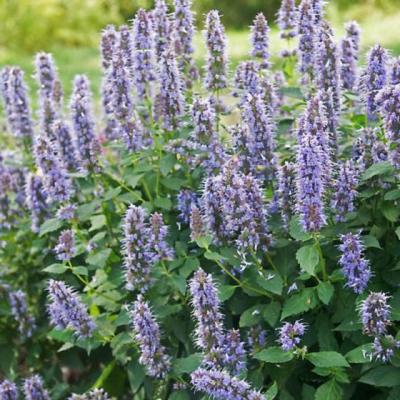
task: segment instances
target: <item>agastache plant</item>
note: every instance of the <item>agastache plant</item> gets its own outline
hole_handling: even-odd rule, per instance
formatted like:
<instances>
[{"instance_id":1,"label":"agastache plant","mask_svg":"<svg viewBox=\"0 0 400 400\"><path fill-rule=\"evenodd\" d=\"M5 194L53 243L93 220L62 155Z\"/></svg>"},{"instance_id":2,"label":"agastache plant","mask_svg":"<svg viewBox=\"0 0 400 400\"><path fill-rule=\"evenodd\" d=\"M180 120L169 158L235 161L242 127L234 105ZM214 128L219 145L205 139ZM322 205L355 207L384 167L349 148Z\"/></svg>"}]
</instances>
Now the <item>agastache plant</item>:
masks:
<instances>
[{"instance_id":1,"label":"agastache plant","mask_svg":"<svg viewBox=\"0 0 400 400\"><path fill-rule=\"evenodd\" d=\"M24 394L26 400L51 400L48 392L44 387L44 383L42 378L38 375L34 375L24 380L23 386Z\"/></svg>"},{"instance_id":2,"label":"agastache plant","mask_svg":"<svg viewBox=\"0 0 400 400\"><path fill-rule=\"evenodd\" d=\"M73 139L71 133L70 128L68 124L62 120L57 119L53 122L52 129L53 133L56 140L56 144L55 146L65 167L70 171L75 171L79 167L77 159L77 153Z\"/></svg>"},{"instance_id":3,"label":"agastache plant","mask_svg":"<svg viewBox=\"0 0 400 400\"><path fill-rule=\"evenodd\" d=\"M58 329L70 329L80 338L86 338L91 337L96 327L95 323L87 311L86 306L82 303L74 289L64 283L64 282L51 279L48 284L49 302L47 306L48 308L48 313L52 324Z\"/></svg>"},{"instance_id":4,"label":"agastache plant","mask_svg":"<svg viewBox=\"0 0 400 400\"><path fill-rule=\"evenodd\" d=\"M75 239L74 234L72 230L65 230L59 235L58 242L54 249L57 259L64 261L70 261L71 258L73 258L76 252L75 243Z\"/></svg>"},{"instance_id":5,"label":"agastache plant","mask_svg":"<svg viewBox=\"0 0 400 400\"><path fill-rule=\"evenodd\" d=\"M198 198L195 192L189 189L182 189L177 196L177 209L179 213L178 217L181 222L185 224L189 224L191 211L193 205L198 205Z\"/></svg>"},{"instance_id":6,"label":"agastache plant","mask_svg":"<svg viewBox=\"0 0 400 400\"><path fill-rule=\"evenodd\" d=\"M390 307L388 303L389 296L385 293L381 292L371 292L368 296L360 305L359 310L363 327L364 333L370 336L376 336L381 335L386 333L387 328L390 324Z\"/></svg>"},{"instance_id":7,"label":"agastache plant","mask_svg":"<svg viewBox=\"0 0 400 400\"><path fill-rule=\"evenodd\" d=\"M350 38L343 38L340 43L341 61L340 69L341 77L341 84L344 89L352 90L356 87L357 81L357 56L355 53L353 42Z\"/></svg>"},{"instance_id":8,"label":"agastache plant","mask_svg":"<svg viewBox=\"0 0 400 400\"><path fill-rule=\"evenodd\" d=\"M388 363L393 357L395 353L400 347L400 341L396 339L391 335L385 335L381 336L374 337L374 340L371 354L370 355L371 360L375 360L384 363Z\"/></svg>"},{"instance_id":9,"label":"agastache plant","mask_svg":"<svg viewBox=\"0 0 400 400\"><path fill-rule=\"evenodd\" d=\"M292 162L286 162L278 168L278 197L279 207L284 224L287 229L291 215L294 215L295 209L296 187L296 165Z\"/></svg>"},{"instance_id":10,"label":"agastache plant","mask_svg":"<svg viewBox=\"0 0 400 400\"><path fill-rule=\"evenodd\" d=\"M351 40L354 53L357 62L360 48L360 40L361 30L357 22L355 21L349 21L349 22L345 24L346 36L349 40Z\"/></svg>"},{"instance_id":11,"label":"agastache plant","mask_svg":"<svg viewBox=\"0 0 400 400\"><path fill-rule=\"evenodd\" d=\"M267 69L270 65L269 58L269 30L268 23L263 13L256 14L256 16L251 27L251 41L252 47L251 52L251 56L256 58L260 60L260 64L261 68Z\"/></svg>"},{"instance_id":12,"label":"agastache plant","mask_svg":"<svg viewBox=\"0 0 400 400\"><path fill-rule=\"evenodd\" d=\"M364 254L364 248L361 242L359 234L349 233L341 236L341 243L339 248L341 255L339 262L342 268L342 271L346 279L346 286L353 290L357 294L362 293L366 288L372 275L370 266L368 260L365 259Z\"/></svg>"},{"instance_id":13,"label":"agastache plant","mask_svg":"<svg viewBox=\"0 0 400 400\"><path fill-rule=\"evenodd\" d=\"M168 8L164 0L157 0L154 8L152 12L153 27L154 33L154 45L157 62L159 62L164 51L167 50L170 45L171 41L170 37L172 29L171 22L168 15Z\"/></svg>"},{"instance_id":14,"label":"agastache plant","mask_svg":"<svg viewBox=\"0 0 400 400\"><path fill-rule=\"evenodd\" d=\"M134 304L131 314L132 321L135 337L140 349L140 356L139 361L146 369L149 376L157 378L164 378L169 371L171 362L164 347L161 343L161 335L159 326L151 311L149 304L148 304L140 294Z\"/></svg>"},{"instance_id":15,"label":"agastache plant","mask_svg":"<svg viewBox=\"0 0 400 400\"><path fill-rule=\"evenodd\" d=\"M205 32L206 43L208 52L207 58L205 84L206 89L216 92L227 87L227 65L226 42L226 38L224 26L221 22L219 12L214 9L207 14L205 23L206 27Z\"/></svg>"},{"instance_id":16,"label":"agastache plant","mask_svg":"<svg viewBox=\"0 0 400 400\"><path fill-rule=\"evenodd\" d=\"M306 325L298 320L293 323L285 322L277 331L279 335L278 341L283 351L289 351L294 349L301 343L301 338L304 334L306 329Z\"/></svg>"},{"instance_id":17,"label":"agastache plant","mask_svg":"<svg viewBox=\"0 0 400 400\"><path fill-rule=\"evenodd\" d=\"M280 34L281 38L285 39L289 39L293 38L297 35L298 13L296 7L295 0L282 0L277 16L277 23L280 30Z\"/></svg>"},{"instance_id":18,"label":"agastache plant","mask_svg":"<svg viewBox=\"0 0 400 400\"><path fill-rule=\"evenodd\" d=\"M26 338L30 338L36 328L35 318L29 313L26 295L21 289L16 291L10 291L8 298L10 305L11 309L11 313L13 317L18 324L18 330L21 335Z\"/></svg>"},{"instance_id":19,"label":"agastache plant","mask_svg":"<svg viewBox=\"0 0 400 400\"><path fill-rule=\"evenodd\" d=\"M391 60L390 72L389 77L389 82L391 85L395 85L400 84L400 57L396 57Z\"/></svg>"},{"instance_id":20,"label":"agastache plant","mask_svg":"<svg viewBox=\"0 0 400 400\"><path fill-rule=\"evenodd\" d=\"M48 214L47 195L43 185L42 177L30 173L27 177L27 181L25 189L26 191L26 206L30 212L31 218L31 228L33 232L38 232L41 224L44 220Z\"/></svg>"},{"instance_id":21,"label":"agastache plant","mask_svg":"<svg viewBox=\"0 0 400 400\"><path fill-rule=\"evenodd\" d=\"M18 390L16 385L12 382L8 380L3 380L0 384L0 400L17 400L18 398Z\"/></svg>"},{"instance_id":22,"label":"agastache plant","mask_svg":"<svg viewBox=\"0 0 400 400\"><path fill-rule=\"evenodd\" d=\"M193 205L191 206L190 217L190 237L192 241L194 241L205 235L205 226L204 219L202 213L200 209L197 205Z\"/></svg>"},{"instance_id":23,"label":"agastache plant","mask_svg":"<svg viewBox=\"0 0 400 400\"><path fill-rule=\"evenodd\" d=\"M68 400L110 400L109 394L103 390L105 389L100 389L96 388L86 393L80 395L76 394L72 394L69 398Z\"/></svg>"},{"instance_id":24,"label":"agastache plant","mask_svg":"<svg viewBox=\"0 0 400 400\"><path fill-rule=\"evenodd\" d=\"M167 242L168 232L168 227L164 223L162 215L160 213L154 212L150 217L148 233L149 237L149 243L154 254L153 261L155 263L164 260L172 260L174 256L174 251Z\"/></svg>"}]
</instances>

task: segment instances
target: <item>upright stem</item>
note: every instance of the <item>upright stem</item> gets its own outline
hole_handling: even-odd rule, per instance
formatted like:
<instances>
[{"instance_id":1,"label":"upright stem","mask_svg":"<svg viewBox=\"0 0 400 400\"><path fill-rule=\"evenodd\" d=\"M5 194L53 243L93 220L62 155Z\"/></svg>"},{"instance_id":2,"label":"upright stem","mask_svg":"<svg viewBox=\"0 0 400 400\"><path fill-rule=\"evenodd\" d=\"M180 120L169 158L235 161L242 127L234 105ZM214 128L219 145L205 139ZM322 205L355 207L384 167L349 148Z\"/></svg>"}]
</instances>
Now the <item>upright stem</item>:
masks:
<instances>
[{"instance_id":1,"label":"upright stem","mask_svg":"<svg viewBox=\"0 0 400 400\"><path fill-rule=\"evenodd\" d=\"M319 254L321 269L322 271L323 281L327 281L328 280L328 276L326 268L326 262L322 252L322 248L321 248L318 236L314 236L315 245L317 250Z\"/></svg>"}]
</instances>

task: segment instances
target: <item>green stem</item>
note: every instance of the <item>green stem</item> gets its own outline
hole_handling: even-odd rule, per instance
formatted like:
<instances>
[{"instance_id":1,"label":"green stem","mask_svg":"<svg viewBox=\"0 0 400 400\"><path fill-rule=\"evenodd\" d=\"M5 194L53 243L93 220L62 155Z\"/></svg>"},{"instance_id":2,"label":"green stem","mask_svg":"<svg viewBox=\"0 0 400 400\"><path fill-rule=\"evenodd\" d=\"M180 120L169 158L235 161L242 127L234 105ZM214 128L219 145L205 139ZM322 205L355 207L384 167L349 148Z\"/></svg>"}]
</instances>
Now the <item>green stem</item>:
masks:
<instances>
[{"instance_id":1,"label":"green stem","mask_svg":"<svg viewBox=\"0 0 400 400\"><path fill-rule=\"evenodd\" d=\"M323 281L327 281L328 280L328 276L326 268L326 262L322 252L322 248L321 248L318 236L314 236L315 245L319 254L320 262L322 273Z\"/></svg>"}]
</instances>

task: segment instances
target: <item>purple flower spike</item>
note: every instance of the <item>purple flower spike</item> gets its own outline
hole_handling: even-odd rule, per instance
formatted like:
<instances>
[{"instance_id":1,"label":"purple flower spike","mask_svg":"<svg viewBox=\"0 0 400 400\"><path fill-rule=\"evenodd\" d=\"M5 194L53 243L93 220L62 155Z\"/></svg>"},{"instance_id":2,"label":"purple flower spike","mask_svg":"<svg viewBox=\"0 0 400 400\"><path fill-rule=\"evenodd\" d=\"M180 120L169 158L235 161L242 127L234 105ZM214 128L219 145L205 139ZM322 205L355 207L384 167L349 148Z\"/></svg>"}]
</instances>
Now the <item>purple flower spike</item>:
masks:
<instances>
[{"instance_id":1,"label":"purple flower spike","mask_svg":"<svg viewBox=\"0 0 400 400\"><path fill-rule=\"evenodd\" d=\"M358 56L360 49L360 37L361 31L359 26L357 22L355 21L351 21L345 24L346 36L346 37L351 40L353 47L354 54L356 55L356 60L358 60Z\"/></svg>"},{"instance_id":2,"label":"purple flower spike","mask_svg":"<svg viewBox=\"0 0 400 400\"><path fill-rule=\"evenodd\" d=\"M340 163L338 174L334 186L333 195L331 201L331 207L334 211L336 215L336 221L344 222L347 214L354 211L354 202L357 195L357 191L356 188L358 184L358 174L354 164L352 161L348 161Z\"/></svg>"},{"instance_id":3,"label":"purple flower spike","mask_svg":"<svg viewBox=\"0 0 400 400\"><path fill-rule=\"evenodd\" d=\"M138 97L142 100L150 96L150 83L155 80L153 61L153 55L152 51L153 47L153 38L152 23L147 12L141 8L137 13L133 23L134 41L134 58L133 62L134 68L133 77Z\"/></svg>"},{"instance_id":4,"label":"purple flower spike","mask_svg":"<svg viewBox=\"0 0 400 400\"><path fill-rule=\"evenodd\" d=\"M400 84L400 57L398 57L392 59L390 73L389 80L390 84L395 85Z\"/></svg>"},{"instance_id":5,"label":"purple flower spike","mask_svg":"<svg viewBox=\"0 0 400 400\"><path fill-rule=\"evenodd\" d=\"M75 244L74 234L72 230L64 230L60 235L58 239L58 243L54 249L57 258L62 261L68 261L74 257L76 251Z\"/></svg>"},{"instance_id":6,"label":"purple flower spike","mask_svg":"<svg viewBox=\"0 0 400 400\"><path fill-rule=\"evenodd\" d=\"M194 241L203 236L204 236L205 232L205 225L201 211L197 205L192 205L191 207L190 218L190 229L191 233L190 237L192 241Z\"/></svg>"},{"instance_id":7,"label":"purple flower spike","mask_svg":"<svg viewBox=\"0 0 400 400\"><path fill-rule=\"evenodd\" d=\"M205 35L208 52L206 70L207 72L205 80L205 85L206 89L216 92L227 87L227 65L226 42L225 30L223 25L220 20L220 16L217 10L211 10L206 17L206 26Z\"/></svg>"},{"instance_id":8,"label":"purple flower spike","mask_svg":"<svg viewBox=\"0 0 400 400\"><path fill-rule=\"evenodd\" d=\"M339 263L346 278L346 286L350 287L357 294L361 293L365 290L372 275L369 263L364 256L364 248L360 240L360 235L351 233L341 236L341 242L339 249L342 254L339 260Z\"/></svg>"},{"instance_id":9,"label":"purple flower spike","mask_svg":"<svg viewBox=\"0 0 400 400\"><path fill-rule=\"evenodd\" d=\"M105 72L111 65L113 56L118 40L118 33L113 25L108 25L103 31L101 37L101 41L100 46L102 61L102 66Z\"/></svg>"},{"instance_id":10,"label":"purple flower spike","mask_svg":"<svg viewBox=\"0 0 400 400\"><path fill-rule=\"evenodd\" d=\"M300 140L297 155L297 211L300 216L301 223L305 231L310 232L318 232L326 223L326 218L324 212L323 198L324 192L324 166L323 162L324 158L319 144L317 138L308 133Z\"/></svg>"},{"instance_id":11,"label":"purple flower spike","mask_svg":"<svg viewBox=\"0 0 400 400\"><path fill-rule=\"evenodd\" d=\"M105 389L97 389L98 388L91 390L91 391L81 395L76 394L72 394L69 398L68 400L110 400L109 394L103 390Z\"/></svg>"},{"instance_id":12,"label":"purple flower spike","mask_svg":"<svg viewBox=\"0 0 400 400\"><path fill-rule=\"evenodd\" d=\"M44 387L43 379L38 375L34 375L29 378L25 379L23 387L24 391L25 399L28 400L51 400L47 390Z\"/></svg>"},{"instance_id":13,"label":"purple flower spike","mask_svg":"<svg viewBox=\"0 0 400 400\"><path fill-rule=\"evenodd\" d=\"M248 336L248 345L252 354L258 351L264 347L266 343L266 338L267 332L259 325L251 327Z\"/></svg>"},{"instance_id":14,"label":"purple flower spike","mask_svg":"<svg viewBox=\"0 0 400 400\"><path fill-rule=\"evenodd\" d=\"M28 310L28 306L27 302L26 295L23 291L19 290L15 291L11 291L9 294L9 301L11 308L11 313L13 317L18 324L18 330L26 339L32 336L33 332L36 328L35 320L33 316L29 314Z\"/></svg>"},{"instance_id":15,"label":"purple flower spike","mask_svg":"<svg viewBox=\"0 0 400 400\"><path fill-rule=\"evenodd\" d=\"M387 363L391 360L394 355L396 350L400 349L400 341L395 339L392 335L386 335L380 336L374 338L372 353L371 358L379 362Z\"/></svg>"},{"instance_id":16,"label":"purple flower spike","mask_svg":"<svg viewBox=\"0 0 400 400\"><path fill-rule=\"evenodd\" d=\"M168 8L164 0L157 0L154 9L152 13L153 25L153 29L155 34L154 43L156 57L158 62L159 62L164 51L166 51L170 45L171 41L170 34L171 36L172 27L170 21L168 17Z\"/></svg>"},{"instance_id":17,"label":"purple flower spike","mask_svg":"<svg viewBox=\"0 0 400 400\"><path fill-rule=\"evenodd\" d=\"M185 224L189 224L190 220L190 216L193 205L198 205L198 199L195 193L188 189L183 189L178 193L177 198L178 203L177 206L177 210L180 212L178 217L181 222Z\"/></svg>"},{"instance_id":18,"label":"purple flower spike","mask_svg":"<svg viewBox=\"0 0 400 400\"><path fill-rule=\"evenodd\" d=\"M388 303L389 296L382 292L371 292L367 298L360 304L359 310L363 326L364 333L370 336L382 335L386 333L387 328L390 324L390 307Z\"/></svg>"},{"instance_id":19,"label":"purple flower spike","mask_svg":"<svg viewBox=\"0 0 400 400\"><path fill-rule=\"evenodd\" d=\"M83 171L92 170L96 172L99 170L97 156L98 151L99 153L99 144L95 135L95 124L92 111L90 84L88 78L83 75L77 75L74 80L74 85L70 108L71 108L71 117L73 124L74 133L77 140L77 149L79 153L79 159L80 167Z\"/></svg>"},{"instance_id":20,"label":"purple flower spike","mask_svg":"<svg viewBox=\"0 0 400 400\"><path fill-rule=\"evenodd\" d=\"M189 284L190 291L192 299L193 315L196 322L195 339L198 347L207 353L214 347L219 345L223 336L223 328L222 315L220 311L220 302L218 296L217 289L213 281L212 275L206 273L200 268L194 275Z\"/></svg>"},{"instance_id":21,"label":"purple flower spike","mask_svg":"<svg viewBox=\"0 0 400 400\"><path fill-rule=\"evenodd\" d=\"M371 49L367 56L367 68L364 70L360 79L360 90L367 109L368 118L371 120L376 120L378 115L378 106L376 97L379 91L384 87L387 82L387 51L379 45L377 45Z\"/></svg>"},{"instance_id":22,"label":"purple flower spike","mask_svg":"<svg viewBox=\"0 0 400 400\"><path fill-rule=\"evenodd\" d=\"M124 60L124 64L127 69L129 74L132 75L133 73L134 62L133 59L133 50L134 48L133 39L130 28L126 25L122 25L119 30L119 50L122 54L123 60Z\"/></svg>"},{"instance_id":23,"label":"purple flower spike","mask_svg":"<svg viewBox=\"0 0 400 400\"><path fill-rule=\"evenodd\" d=\"M279 207L286 229L288 226L289 220L292 215L294 215L295 208L296 188L296 164L289 162L285 162L278 170L278 197Z\"/></svg>"},{"instance_id":24,"label":"purple flower spike","mask_svg":"<svg viewBox=\"0 0 400 400\"><path fill-rule=\"evenodd\" d=\"M300 321L296 321L293 323L285 322L282 327L278 329L279 336L278 343L280 343L282 350L287 351L293 350L295 348L300 344L301 338L304 335L306 328L305 324Z\"/></svg>"},{"instance_id":25,"label":"purple flower spike","mask_svg":"<svg viewBox=\"0 0 400 400\"><path fill-rule=\"evenodd\" d=\"M67 286L64 282L50 279L48 286L49 297L48 312L52 324L55 325L56 329L65 329L67 328L73 330L79 338L86 338L91 337L96 326L94 322L87 312L86 306L82 303L77 294L71 287Z\"/></svg>"},{"instance_id":26,"label":"purple flower spike","mask_svg":"<svg viewBox=\"0 0 400 400\"><path fill-rule=\"evenodd\" d=\"M156 212L150 216L149 237L149 242L151 247L155 254L154 255L153 262L157 262L163 260L172 260L174 257L174 251L167 242L166 239L168 235L168 227L164 224L162 215Z\"/></svg>"},{"instance_id":27,"label":"purple flower spike","mask_svg":"<svg viewBox=\"0 0 400 400\"><path fill-rule=\"evenodd\" d=\"M352 90L356 87L357 81L357 56L354 49L352 40L349 38L343 38L340 44L341 54L341 77L342 87L345 89Z\"/></svg>"},{"instance_id":28,"label":"purple flower spike","mask_svg":"<svg viewBox=\"0 0 400 400\"><path fill-rule=\"evenodd\" d=\"M246 356L246 352L244 346L244 342L241 341L240 334L238 330L232 329L225 333L224 337L224 341L221 349L222 355L222 361L223 367L229 369L233 375L238 375L246 369L246 364L245 360Z\"/></svg>"},{"instance_id":29,"label":"purple flower spike","mask_svg":"<svg viewBox=\"0 0 400 400\"><path fill-rule=\"evenodd\" d=\"M56 146L60 156L65 166L68 170L73 171L78 168L77 154L73 140L71 135L70 128L64 121L60 120L55 120L53 124L52 129L54 135L56 139Z\"/></svg>"},{"instance_id":30,"label":"purple flower spike","mask_svg":"<svg viewBox=\"0 0 400 400\"><path fill-rule=\"evenodd\" d=\"M34 175L30 173L27 178L26 189L26 205L30 212L31 216L31 228L33 232L38 232L40 225L44 220L48 214L47 195L44 189L42 179L40 176Z\"/></svg>"},{"instance_id":31,"label":"purple flower spike","mask_svg":"<svg viewBox=\"0 0 400 400\"><path fill-rule=\"evenodd\" d=\"M165 130L172 131L181 125L180 117L182 116L184 109L184 98L182 92L183 87L174 52L170 49L163 53L161 61L159 79L160 90L157 99L162 125Z\"/></svg>"},{"instance_id":32,"label":"purple flower spike","mask_svg":"<svg viewBox=\"0 0 400 400\"><path fill-rule=\"evenodd\" d=\"M259 13L255 18L251 27L251 41L252 45L251 56L261 59L261 68L267 69L270 65L269 58L269 33L270 29L269 29L267 21L263 13Z\"/></svg>"},{"instance_id":33,"label":"purple flower spike","mask_svg":"<svg viewBox=\"0 0 400 400\"><path fill-rule=\"evenodd\" d=\"M0 400L17 400L18 398L18 393L17 386L12 382L7 380L3 380L0 384Z\"/></svg>"},{"instance_id":34,"label":"purple flower spike","mask_svg":"<svg viewBox=\"0 0 400 400\"><path fill-rule=\"evenodd\" d=\"M298 21L298 15L296 7L295 0L282 0L277 16L277 23L281 32L280 34L281 38L286 39L290 39L298 35L296 30Z\"/></svg>"},{"instance_id":35,"label":"purple flower spike","mask_svg":"<svg viewBox=\"0 0 400 400\"><path fill-rule=\"evenodd\" d=\"M169 371L171 362L169 357L166 353L164 346L160 343L161 335L159 326L152 313L148 304L140 294L135 302L131 314L136 340L139 346L141 355L140 356L139 361L146 369L149 376L159 378L164 378Z\"/></svg>"},{"instance_id":36,"label":"purple flower spike","mask_svg":"<svg viewBox=\"0 0 400 400\"><path fill-rule=\"evenodd\" d=\"M257 391L252 389L246 381L232 377L225 372L212 369L210 370L199 368L191 374L191 381L193 386L196 391L204 392L209 396L216 399L227 400L242 400L265 400L264 395Z\"/></svg>"}]
</instances>

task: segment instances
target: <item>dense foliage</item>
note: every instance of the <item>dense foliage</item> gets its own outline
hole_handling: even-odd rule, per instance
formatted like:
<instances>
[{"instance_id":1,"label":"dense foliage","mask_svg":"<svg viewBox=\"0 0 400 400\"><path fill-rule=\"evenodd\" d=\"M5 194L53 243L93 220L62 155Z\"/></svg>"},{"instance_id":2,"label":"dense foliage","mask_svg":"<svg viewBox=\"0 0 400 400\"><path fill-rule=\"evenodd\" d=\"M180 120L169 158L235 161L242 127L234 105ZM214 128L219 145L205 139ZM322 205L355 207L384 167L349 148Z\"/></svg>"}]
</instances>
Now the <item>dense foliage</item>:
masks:
<instances>
[{"instance_id":1,"label":"dense foliage","mask_svg":"<svg viewBox=\"0 0 400 400\"><path fill-rule=\"evenodd\" d=\"M107 26L102 33L102 114L94 112L89 81L85 75L75 76L72 95L67 106L52 55L42 52L35 56L38 114L34 119L23 71L16 66L2 68L0 80L5 119L0 167L0 400L25 399L209 399L397 399L400 395L399 205L400 127L400 60L392 58L379 44L370 49L363 67L359 67L360 30L356 22L346 23L346 34L338 44L324 14L322 0L283 1L277 19L283 41L278 63L271 63L268 23L262 13L255 16L249 35L252 54L233 71L229 70L225 32L218 10L211 10L205 17L206 62L201 72L193 61L194 18L190 0L175 0L171 10L160 0L152 11L138 10L131 26Z\"/></svg>"}]
</instances>

